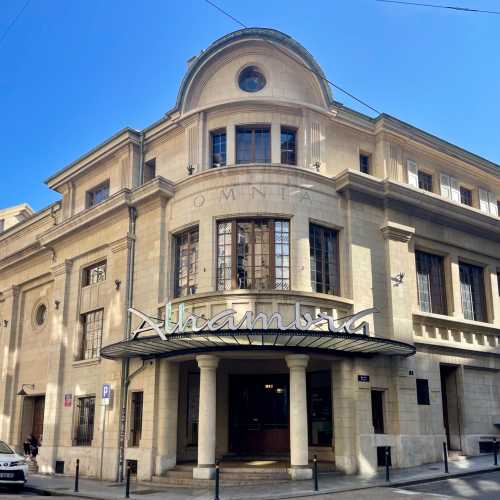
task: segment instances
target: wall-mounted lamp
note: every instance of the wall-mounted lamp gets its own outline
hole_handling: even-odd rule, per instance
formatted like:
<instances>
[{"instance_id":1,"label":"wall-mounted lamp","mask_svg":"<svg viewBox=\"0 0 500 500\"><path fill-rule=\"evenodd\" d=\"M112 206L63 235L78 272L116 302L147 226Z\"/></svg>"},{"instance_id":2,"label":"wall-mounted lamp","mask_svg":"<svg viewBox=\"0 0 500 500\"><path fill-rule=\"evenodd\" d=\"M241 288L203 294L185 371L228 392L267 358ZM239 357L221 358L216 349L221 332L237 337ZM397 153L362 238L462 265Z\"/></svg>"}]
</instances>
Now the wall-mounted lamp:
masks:
<instances>
[{"instance_id":1,"label":"wall-mounted lamp","mask_svg":"<svg viewBox=\"0 0 500 500\"><path fill-rule=\"evenodd\" d=\"M190 175L191 176L194 172L195 169L193 165L189 164L187 167L188 175Z\"/></svg>"},{"instance_id":2,"label":"wall-mounted lamp","mask_svg":"<svg viewBox=\"0 0 500 500\"><path fill-rule=\"evenodd\" d=\"M60 301L58 300L56 300L54 301L55 309L58 310L60 305Z\"/></svg>"},{"instance_id":3,"label":"wall-mounted lamp","mask_svg":"<svg viewBox=\"0 0 500 500\"><path fill-rule=\"evenodd\" d=\"M313 167L315 167L317 172L321 171L320 170L321 164L319 161L315 161L317 162L314 162Z\"/></svg>"},{"instance_id":4,"label":"wall-mounted lamp","mask_svg":"<svg viewBox=\"0 0 500 500\"><path fill-rule=\"evenodd\" d=\"M391 277L391 279L394 283L394 286L398 286L402 284L404 280L405 276L405 272L401 272L396 275L397 276Z\"/></svg>"},{"instance_id":5,"label":"wall-mounted lamp","mask_svg":"<svg viewBox=\"0 0 500 500\"><path fill-rule=\"evenodd\" d=\"M118 290L120 289L121 284L121 280L117 279L116 278L114 282L115 284L115 289Z\"/></svg>"},{"instance_id":6,"label":"wall-mounted lamp","mask_svg":"<svg viewBox=\"0 0 500 500\"><path fill-rule=\"evenodd\" d=\"M4 320L3 323L5 328L6 327L8 326L8 320Z\"/></svg>"},{"instance_id":7,"label":"wall-mounted lamp","mask_svg":"<svg viewBox=\"0 0 500 500\"><path fill-rule=\"evenodd\" d=\"M32 390L34 390L35 386L34 384L22 384L20 391L18 391L17 395L20 396L26 396L27 394L25 390L24 391L24 387L27 387L31 389Z\"/></svg>"}]
</instances>

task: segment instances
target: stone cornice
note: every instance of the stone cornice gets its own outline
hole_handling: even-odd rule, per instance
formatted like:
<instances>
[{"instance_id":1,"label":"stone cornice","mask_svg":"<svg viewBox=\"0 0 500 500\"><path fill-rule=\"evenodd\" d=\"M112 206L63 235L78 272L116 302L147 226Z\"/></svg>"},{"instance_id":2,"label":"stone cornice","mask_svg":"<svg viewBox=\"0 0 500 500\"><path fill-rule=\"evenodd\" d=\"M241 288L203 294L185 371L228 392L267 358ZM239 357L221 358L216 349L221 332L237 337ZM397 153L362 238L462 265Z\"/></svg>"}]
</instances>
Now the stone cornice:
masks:
<instances>
[{"instance_id":1,"label":"stone cornice","mask_svg":"<svg viewBox=\"0 0 500 500\"><path fill-rule=\"evenodd\" d=\"M385 239L403 242L408 242L412 237L415 233L415 228L407 226L393 222L388 222L380 228L382 232Z\"/></svg>"},{"instance_id":2,"label":"stone cornice","mask_svg":"<svg viewBox=\"0 0 500 500\"><path fill-rule=\"evenodd\" d=\"M46 250L39 244L41 243L37 241L13 253L0 260L0 270L5 269L36 255Z\"/></svg>"},{"instance_id":3,"label":"stone cornice","mask_svg":"<svg viewBox=\"0 0 500 500\"><path fill-rule=\"evenodd\" d=\"M132 241L136 238L132 235L128 234L127 235L111 243L110 244L109 246L112 252L113 253L117 253L130 248L132 244Z\"/></svg>"},{"instance_id":4,"label":"stone cornice","mask_svg":"<svg viewBox=\"0 0 500 500\"><path fill-rule=\"evenodd\" d=\"M408 185L387 179L380 179L349 169L340 173L335 179L337 191L342 192L355 191L381 199L389 203L393 202L409 209L413 215L424 218L431 218L435 223L447 225L453 224L463 230L472 232L482 237L496 241L500 241L500 227L499 218L482 212L475 208L450 201L436 194L412 187Z\"/></svg>"},{"instance_id":5,"label":"stone cornice","mask_svg":"<svg viewBox=\"0 0 500 500\"><path fill-rule=\"evenodd\" d=\"M88 152L81 157L53 175L44 181L52 189L57 190L63 183L68 181L77 175L81 175L86 170L93 167L97 163L106 159L116 153L119 149L128 144L139 144L140 132L127 128L120 131L104 142Z\"/></svg>"},{"instance_id":6,"label":"stone cornice","mask_svg":"<svg viewBox=\"0 0 500 500\"><path fill-rule=\"evenodd\" d=\"M162 177L158 177L133 191L126 189L122 190L96 206L81 212L52 228L39 238L43 245L50 245L59 240L79 230L94 224L104 218L109 216L118 210L141 203L155 196L170 199L174 194L174 184Z\"/></svg>"}]
</instances>

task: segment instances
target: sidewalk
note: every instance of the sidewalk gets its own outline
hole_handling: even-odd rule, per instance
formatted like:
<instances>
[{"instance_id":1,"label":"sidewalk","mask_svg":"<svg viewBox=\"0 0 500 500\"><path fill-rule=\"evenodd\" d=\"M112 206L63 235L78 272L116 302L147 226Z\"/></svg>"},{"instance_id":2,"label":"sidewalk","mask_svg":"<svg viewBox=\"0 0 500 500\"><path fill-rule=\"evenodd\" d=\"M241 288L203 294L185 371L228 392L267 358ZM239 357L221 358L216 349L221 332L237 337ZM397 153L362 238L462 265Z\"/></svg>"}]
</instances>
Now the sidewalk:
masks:
<instances>
[{"instance_id":1,"label":"sidewalk","mask_svg":"<svg viewBox=\"0 0 500 500\"><path fill-rule=\"evenodd\" d=\"M391 470L391 480L388 484L385 480L385 473L382 469L376 477L364 478L357 476L349 476L338 473L319 474L319 494L342 492L384 486L401 486L495 470L492 455L449 462L449 474L445 474L443 463L430 464L406 469ZM79 493L73 493L74 478L67 476L47 476L31 475L26 487L38 493L104 500L125 498L125 484L80 478ZM314 495L312 481L287 481L278 483L264 483L242 487L225 487L221 483L220 500L247 500L251 499L274 500ZM182 500L186 499L211 500L215 497L212 489L203 488L199 489L164 487L156 483L131 482L130 499L165 500Z\"/></svg>"}]
</instances>

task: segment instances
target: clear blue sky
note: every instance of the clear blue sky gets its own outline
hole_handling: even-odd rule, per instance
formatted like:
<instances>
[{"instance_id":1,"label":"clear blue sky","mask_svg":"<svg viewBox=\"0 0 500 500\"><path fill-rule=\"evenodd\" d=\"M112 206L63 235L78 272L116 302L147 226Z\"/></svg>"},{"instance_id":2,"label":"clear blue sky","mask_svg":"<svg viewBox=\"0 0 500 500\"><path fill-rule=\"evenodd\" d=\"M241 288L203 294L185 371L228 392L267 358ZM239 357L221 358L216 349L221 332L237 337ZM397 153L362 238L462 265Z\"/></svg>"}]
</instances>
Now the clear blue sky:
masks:
<instances>
[{"instance_id":1,"label":"clear blue sky","mask_svg":"<svg viewBox=\"0 0 500 500\"><path fill-rule=\"evenodd\" d=\"M201 0L33 0L0 46L0 208L27 201L37 210L59 198L44 185L43 180L125 126L143 128L160 118L175 102L178 86L186 68L186 61L219 37L239 27ZM215 0L247 25L276 28L294 37L314 55L329 78L377 108L500 164L500 16L461 13L378 3L373 0ZM0 34L6 29L26 0L2 0L0 8ZM500 10L499 0L442 0L448 4ZM334 90L334 97L348 106L365 111L345 96Z\"/></svg>"}]
</instances>

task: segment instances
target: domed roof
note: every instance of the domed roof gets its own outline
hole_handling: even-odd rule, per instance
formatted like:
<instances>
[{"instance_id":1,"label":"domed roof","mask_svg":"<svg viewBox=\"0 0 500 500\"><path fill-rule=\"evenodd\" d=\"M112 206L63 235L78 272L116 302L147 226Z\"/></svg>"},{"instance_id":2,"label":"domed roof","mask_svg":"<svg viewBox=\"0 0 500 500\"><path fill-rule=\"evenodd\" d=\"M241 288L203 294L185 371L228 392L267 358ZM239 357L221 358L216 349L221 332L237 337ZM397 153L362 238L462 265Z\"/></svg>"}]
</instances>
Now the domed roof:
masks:
<instances>
[{"instance_id":1,"label":"domed roof","mask_svg":"<svg viewBox=\"0 0 500 500\"><path fill-rule=\"evenodd\" d=\"M230 46L234 46L240 43L254 40L267 42L279 50L286 53L302 66L310 70L320 89L325 105L329 106L333 101L330 87L326 81L325 76L321 68L314 58L304 47L291 37L277 30L266 28L245 28L228 34L216 40L206 49L190 61L189 67L181 83L176 102L175 110L183 112L191 84L202 69L214 56Z\"/></svg>"}]
</instances>

